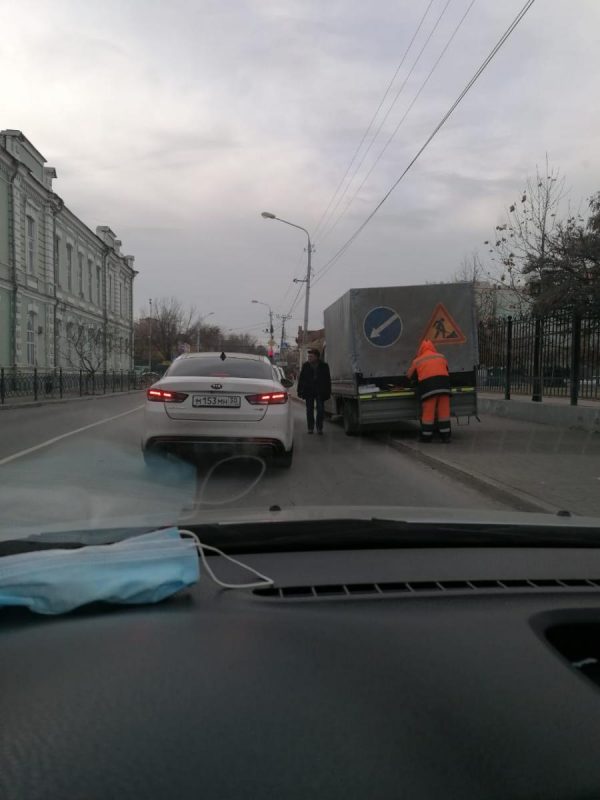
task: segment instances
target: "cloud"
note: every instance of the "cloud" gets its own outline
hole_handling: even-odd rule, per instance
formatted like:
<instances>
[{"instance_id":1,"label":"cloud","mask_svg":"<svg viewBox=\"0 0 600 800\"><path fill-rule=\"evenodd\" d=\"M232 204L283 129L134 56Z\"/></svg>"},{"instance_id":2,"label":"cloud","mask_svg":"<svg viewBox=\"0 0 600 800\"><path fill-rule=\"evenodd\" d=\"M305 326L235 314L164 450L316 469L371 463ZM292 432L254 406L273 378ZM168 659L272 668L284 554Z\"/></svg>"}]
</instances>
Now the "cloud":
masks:
<instances>
[{"instance_id":1,"label":"cloud","mask_svg":"<svg viewBox=\"0 0 600 800\"><path fill-rule=\"evenodd\" d=\"M176 0L171 3L108 0L102 5L65 0L0 0L0 14L10 21L10 35L0 41L2 127L20 128L58 170L57 192L91 226L109 223L136 257L138 297L176 294L219 313L218 322L231 327L256 324L257 309L246 302L253 293L274 305L291 303L298 290L290 282L305 262L303 233L258 217L265 208L314 231L423 13L425 3L299 0ZM598 168L596 133L600 125L600 107L594 102L600 55L600 7L595 0L582 0L574 9L558 0L535 5L494 62L379 213L331 273L314 287L311 321L318 326L323 308L351 285L435 280L449 276L495 224L497 216L546 154L567 176L574 198L592 193ZM520 7L520 0L494 4L475 4L451 47L347 214L327 238L316 236L315 266L318 271L363 220L397 178ZM467 5L467 0L452 3L351 189L351 195L405 111ZM444 3L436 0L404 68L411 64Z\"/></svg>"}]
</instances>

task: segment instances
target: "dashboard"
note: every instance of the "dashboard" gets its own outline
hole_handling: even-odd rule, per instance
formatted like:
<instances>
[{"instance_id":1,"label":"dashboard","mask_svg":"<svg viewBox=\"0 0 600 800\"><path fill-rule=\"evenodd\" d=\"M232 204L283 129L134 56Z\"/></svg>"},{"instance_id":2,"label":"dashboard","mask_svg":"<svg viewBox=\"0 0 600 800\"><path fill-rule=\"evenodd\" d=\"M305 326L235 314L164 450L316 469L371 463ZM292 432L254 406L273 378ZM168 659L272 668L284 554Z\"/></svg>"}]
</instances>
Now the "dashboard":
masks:
<instances>
[{"instance_id":1,"label":"dashboard","mask_svg":"<svg viewBox=\"0 0 600 800\"><path fill-rule=\"evenodd\" d=\"M92 606L62 617L39 617L17 608L0 612L0 799L141 798L363 798L590 798L600 796L600 697L596 664L600 662L600 552L592 549L423 548L252 554L242 560L275 580L273 589L222 591L202 571L198 585L154 607ZM222 580L248 577L215 556L209 564Z\"/></svg>"}]
</instances>

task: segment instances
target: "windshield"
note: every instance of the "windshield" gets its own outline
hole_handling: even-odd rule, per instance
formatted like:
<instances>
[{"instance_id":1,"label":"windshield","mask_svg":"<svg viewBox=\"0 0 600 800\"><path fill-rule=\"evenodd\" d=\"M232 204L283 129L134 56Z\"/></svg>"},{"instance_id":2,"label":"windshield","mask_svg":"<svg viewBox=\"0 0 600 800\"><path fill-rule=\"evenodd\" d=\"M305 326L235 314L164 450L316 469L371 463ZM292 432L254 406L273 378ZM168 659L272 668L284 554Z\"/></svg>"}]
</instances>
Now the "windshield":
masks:
<instances>
[{"instance_id":1,"label":"windshield","mask_svg":"<svg viewBox=\"0 0 600 800\"><path fill-rule=\"evenodd\" d=\"M600 3L510 0L503 3L438 0L326 3L309 0L239 0L172 3L0 2L7 29L0 52L2 115L0 130L0 539L21 538L42 532L119 531L234 523L237 537L251 523L254 546L263 521L335 525L338 519L518 523L541 514L564 526L577 517L600 519L600 162L597 142Z\"/></svg>"}]
</instances>

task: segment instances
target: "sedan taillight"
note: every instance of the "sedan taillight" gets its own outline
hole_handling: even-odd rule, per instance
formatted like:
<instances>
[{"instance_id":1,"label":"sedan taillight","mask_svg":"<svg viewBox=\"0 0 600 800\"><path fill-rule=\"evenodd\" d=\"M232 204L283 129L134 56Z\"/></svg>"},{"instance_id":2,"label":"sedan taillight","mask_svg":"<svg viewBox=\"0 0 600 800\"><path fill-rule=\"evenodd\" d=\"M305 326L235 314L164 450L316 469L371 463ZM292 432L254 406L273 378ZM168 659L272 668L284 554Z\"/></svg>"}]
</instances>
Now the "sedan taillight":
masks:
<instances>
[{"instance_id":1,"label":"sedan taillight","mask_svg":"<svg viewBox=\"0 0 600 800\"><path fill-rule=\"evenodd\" d=\"M174 391L157 388L149 388L147 391L147 399L150 401L160 402L179 403L183 402L188 396L188 394Z\"/></svg>"},{"instance_id":2,"label":"sedan taillight","mask_svg":"<svg viewBox=\"0 0 600 800\"><path fill-rule=\"evenodd\" d=\"M285 404L288 400L288 392L273 392L269 393L251 395L247 395L245 400L254 405L259 404L263 405L280 404Z\"/></svg>"}]
</instances>

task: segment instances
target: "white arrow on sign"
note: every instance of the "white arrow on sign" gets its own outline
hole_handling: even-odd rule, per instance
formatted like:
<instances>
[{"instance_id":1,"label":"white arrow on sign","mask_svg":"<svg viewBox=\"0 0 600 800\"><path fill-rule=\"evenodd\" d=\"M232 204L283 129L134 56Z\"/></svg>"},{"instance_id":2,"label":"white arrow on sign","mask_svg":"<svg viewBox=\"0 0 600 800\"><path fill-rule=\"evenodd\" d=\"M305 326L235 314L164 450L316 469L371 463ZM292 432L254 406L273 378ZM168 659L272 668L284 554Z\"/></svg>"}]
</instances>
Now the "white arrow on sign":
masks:
<instances>
[{"instance_id":1,"label":"white arrow on sign","mask_svg":"<svg viewBox=\"0 0 600 800\"><path fill-rule=\"evenodd\" d=\"M369 338L375 338L379 337L382 332L397 319L399 319L399 314L395 313L384 322L378 327L372 329L371 333Z\"/></svg>"}]
</instances>

